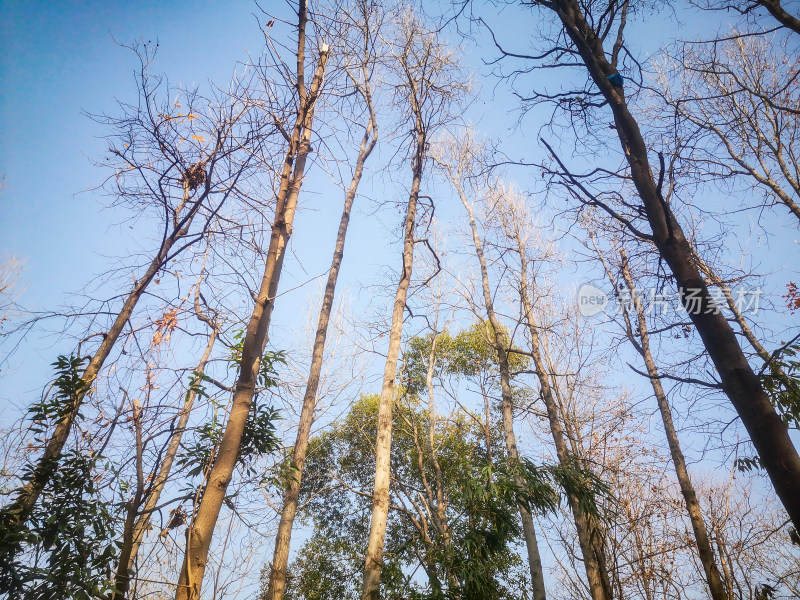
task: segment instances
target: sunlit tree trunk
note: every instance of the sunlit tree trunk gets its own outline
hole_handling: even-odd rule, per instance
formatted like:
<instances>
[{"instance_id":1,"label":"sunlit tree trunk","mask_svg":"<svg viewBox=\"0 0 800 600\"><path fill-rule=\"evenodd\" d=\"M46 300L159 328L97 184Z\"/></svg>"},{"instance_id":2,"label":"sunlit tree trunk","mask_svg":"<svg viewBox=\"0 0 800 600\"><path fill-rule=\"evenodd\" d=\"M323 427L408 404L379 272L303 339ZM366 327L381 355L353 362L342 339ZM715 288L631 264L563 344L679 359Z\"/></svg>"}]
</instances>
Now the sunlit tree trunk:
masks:
<instances>
[{"instance_id":1,"label":"sunlit tree trunk","mask_svg":"<svg viewBox=\"0 0 800 600\"><path fill-rule=\"evenodd\" d=\"M282 511L277 533L267 592L265 600L281 600L284 596L292 530L298 504L303 471L316 404L328 327L334 299L336 285L343 257L346 236L353 204L363 172L364 165L377 141L377 126L365 67L362 93L368 106L369 120L362 139L351 183L346 193L332 260L322 300L312 352L312 358L296 438L291 457L292 465L291 478L284 494Z\"/></svg>"},{"instance_id":2,"label":"sunlit tree trunk","mask_svg":"<svg viewBox=\"0 0 800 600\"><path fill-rule=\"evenodd\" d=\"M375 450L376 456L376 466L369 537L364 572L362 596L363 600L378 600L380 579L389 506L390 462L392 423L392 413L396 384L396 377L406 299L411 279L414 253L414 234L418 199L425 156L425 136L421 118L417 115L418 129L412 165L412 181L405 218L401 276L396 289L387 353L380 397Z\"/></svg>"},{"instance_id":3,"label":"sunlit tree trunk","mask_svg":"<svg viewBox=\"0 0 800 600\"><path fill-rule=\"evenodd\" d=\"M404 224L402 268L394 299L389 341L380 397L375 449L376 465L369 538L365 559L362 592L362 600L378 600L389 503L391 431L395 384L406 300L411 279L416 238L415 229L420 189L430 138L438 127L452 117L449 104L458 102L458 94L465 89L457 71L454 57L444 49L435 32L425 30L417 16L409 9L398 14L396 36L391 45L394 60L392 64L399 76L396 86L403 103L401 110L408 115L410 150L411 181Z\"/></svg>"},{"instance_id":4,"label":"sunlit tree trunk","mask_svg":"<svg viewBox=\"0 0 800 600\"><path fill-rule=\"evenodd\" d=\"M242 345L241 361L230 414L197 511L187 531L186 552L176 590L175 600L195 600L199 597L214 530L235 466L246 421L249 414L257 382L260 361L265 347L287 245L293 229L293 221L310 145L315 104L319 94L328 57L328 47L322 46L319 62L309 89L305 87L304 72L307 15L305 0L300 0L298 10L297 80L298 105L297 116L289 141L281 177L266 263L262 281Z\"/></svg>"}]
</instances>

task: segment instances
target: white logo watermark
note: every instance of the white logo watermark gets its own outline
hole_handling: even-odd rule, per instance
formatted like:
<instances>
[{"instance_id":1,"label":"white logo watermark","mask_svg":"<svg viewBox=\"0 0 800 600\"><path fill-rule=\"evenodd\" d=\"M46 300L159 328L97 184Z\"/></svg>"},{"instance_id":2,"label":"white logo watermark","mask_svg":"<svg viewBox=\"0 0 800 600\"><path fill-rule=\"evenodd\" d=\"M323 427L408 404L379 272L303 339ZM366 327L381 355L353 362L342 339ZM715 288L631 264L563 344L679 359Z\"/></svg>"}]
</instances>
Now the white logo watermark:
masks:
<instances>
[{"instance_id":1,"label":"white logo watermark","mask_svg":"<svg viewBox=\"0 0 800 600\"><path fill-rule=\"evenodd\" d=\"M709 297L704 297L701 289L690 288L673 292L666 292L651 288L634 289L635 294L647 315L674 313L687 315L694 314L720 314L720 307L727 307L730 300L739 312L757 314L762 294L761 288L738 290L727 299L722 289L715 287L708 287ZM592 284L585 283L578 288L577 301L580 314L589 317L602 313L611 316L622 313L623 309L630 313L634 311L633 294L626 288L622 288L610 295Z\"/></svg>"}]
</instances>

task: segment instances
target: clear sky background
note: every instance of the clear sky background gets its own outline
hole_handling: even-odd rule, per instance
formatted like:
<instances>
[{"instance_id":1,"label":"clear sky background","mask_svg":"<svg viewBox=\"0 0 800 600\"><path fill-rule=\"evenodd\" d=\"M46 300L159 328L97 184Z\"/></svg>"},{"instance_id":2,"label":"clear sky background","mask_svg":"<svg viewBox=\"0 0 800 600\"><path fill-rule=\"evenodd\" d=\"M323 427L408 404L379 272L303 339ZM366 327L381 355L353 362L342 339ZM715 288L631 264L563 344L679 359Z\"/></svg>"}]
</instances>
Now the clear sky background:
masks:
<instances>
[{"instance_id":1,"label":"clear sky background","mask_svg":"<svg viewBox=\"0 0 800 600\"><path fill-rule=\"evenodd\" d=\"M130 215L116 210L102 210L107 198L91 189L101 183L106 171L92 166L91 159L103 159L105 130L82 113L116 112L116 99L133 100L135 56L117 44L141 39L160 42L154 72L167 74L172 84L203 85L210 80L225 84L238 62L261 50L263 41L254 14L258 10L252 2L26 2L10 0L0 4L0 173L4 178L0 201L0 251L26 259L22 305L31 310L53 309L64 304L90 280L116 264L116 258L143 248L141 223L132 229L124 221ZM326 176L316 173L304 185L308 207L298 214L292 267L286 270L282 289L296 288L277 304L274 335L292 328L303 318L309 295L319 290L319 282L296 287L327 270L341 204L341 192L323 182ZM370 199L359 200L351 227L340 287L351 289L351 300L365 305L361 286L377 282L387 266L397 268L398 255L387 241L396 241L395 212L375 213L375 202L402 188L402 178L394 177L400 185L384 186L385 177L366 175L361 191ZM480 95L466 114L482 131L503 139L503 149L511 157L532 161L541 155L536 114L529 117L515 130L519 104L501 81L479 76ZM38 394L51 372L50 364L58 354L72 351L72 342L53 336L31 337L0 376L0 420L12 419ZM769 292L778 303L782 283L797 275L797 230L783 214L765 216L772 238L757 232L745 241L760 269L781 274ZM495 23L499 38L508 49L525 52L530 42L532 16L518 17L509 8L502 15L483 15ZM482 60L496 55L486 35L479 34L475 45L455 40L469 68L488 74ZM683 17L673 35L684 39L711 32L720 24L706 14ZM632 25L632 44L644 56L656 39L648 37L651 25ZM461 208L441 188L437 215L444 223ZM516 169L510 172L524 190L539 187L534 169ZM285 1L269 0L260 4L265 11L289 15ZM716 195L697 198L698 207L715 208L727 200ZM564 275L577 287L584 278L568 268Z\"/></svg>"}]
</instances>

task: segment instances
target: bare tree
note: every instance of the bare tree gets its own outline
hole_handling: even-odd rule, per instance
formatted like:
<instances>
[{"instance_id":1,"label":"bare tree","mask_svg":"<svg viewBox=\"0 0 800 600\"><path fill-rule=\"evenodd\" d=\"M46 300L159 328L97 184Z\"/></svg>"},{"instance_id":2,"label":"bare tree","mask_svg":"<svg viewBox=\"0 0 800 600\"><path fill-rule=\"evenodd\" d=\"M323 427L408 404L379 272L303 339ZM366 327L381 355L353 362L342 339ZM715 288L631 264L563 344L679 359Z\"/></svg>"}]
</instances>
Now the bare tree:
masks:
<instances>
[{"instance_id":1,"label":"bare tree","mask_svg":"<svg viewBox=\"0 0 800 600\"><path fill-rule=\"evenodd\" d=\"M764 195L766 204L782 204L800 221L800 159L797 154L800 143L800 104L796 92L800 68L785 57L791 54L787 39L777 48L765 37L734 33L732 37L713 42L683 44L682 51L664 66L660 78L668 105L670 126L680 129L678 145L695 167L699 177L716 179L724 183L732 180L750 183L749 188Z\"/></svg>"},{"instance_id":2,"label":"bare tree","mask_svg":"<svg viewBox=\"0 0 800 600\"><path fill-rule=\"evenodd\" d=\"M2 329L4 324L14 313L14 308L20 289L20 276L24 268L24 261L16 256L4 256L0 262L0 335L2 335Z\"/></svg>"},{"instance_id":3,"label":"bare tree","mask_svg":"<svg viewBox=\"0 0 800 600\"><path fill-rule=\"evenodd\" d=\"M0 550L4 562L21 549L13 533L24 525L44 487L57 467L60 455L87 396L148 287L167 264L189 247L207 237L223 205L240 194L240 185L253 173L252 147L263 134L260 124L251 119L252 105L231 100L226 93L215 99L205 99L196 92L182 90L178 100L162 97L176 90L166 89L166 80L149 72L155 49L145 45L134 47L140 64L136 74L138 97L136 104L121 103L122 116L95 115L96 120L110 127L108 164L114 170L106 185L116 203L129 205L137 211L155 210L163 220L160 243L145 270L136 278L109 328L96 336L103 340L90 356L81 376L82 384L58 417L56 426L30 476L10 504L3 508L0 518L4 541Z\"/></svg>"},{"instance_id":4,"label":"bare tree","mask_svg":"<svg viewBox=\"0 0 800 600\"><path fill-rule=\"evenodd\" d=\"M171 424L172 433L168 438L167 444L159 454L160 460L152 473L145 477L142 461L144 452L141 428L141 417L134 411L134 422L136 426L136 483L133 497L126 504L126 516L123 528L112 600L124 600L130 587L134 564L145 534L150 527L151 514L158 509L162 493L168 481L181 444L182 437L187 428L193 406L200 392L200 385L221 329L220 316L203 309L200 290L202 275L196 285L194 297L194 310L196 318L208 326L208 339L204 350L192 374L177 421ZM182 515L182 511L172 514Z\"/></svg>"},{"instance_id":5,"label":"bare tree","mask_svg":"<svg viewBox=\"0 0 800 600\"><path fill-rule=\"evenodd\" d=\"M796 33L800 34L800 18L792 14L785 6L786 3L781 0L694 0L694 3L703 8L711 10L723 10L728 11L733 10L743 15L751 15L759 8L765 9L780 25L789 29Z\"/></svg>"},{"instance_id":6,"label":"bare tree","mask_svg":"<svg viewBox=\"0 0 800 600\"><path fill-rule=\"evenodd\" d=\"M564 69L581 68L588 77L584 88L555 95L537 91L534 95L540 101L558 101L568 98L564 106L573 108L595 132L587 111L608 107L614 120L613 126L627 165L624 173L593 172L592 176L613 177L619 181L630 180L641 203L635 206L625 205L635 214L634 221L621 215L609 201L594 194L585 184L586 178L575 176L555 153L551 152L557 165L554 176L568 186L574 197L587 204L600 207L623 223L632 233L652 243L672 273L683 304L690 316L719 375L723 389L744 424L776 491L796 527L800 527L800 458L785 425L775 410L760 380L749 364L729 323L717 308L702 275L693 260L691 245L662 189L666 170L663 154L659 155L661 166L660 171L651 168L648 148L637 121L628 104L623 76L619 73L621 57L629 56L625 43L625 28L629 12L634 5L627 1L585 5L576 0L542 0L534 3L558 19L551 46L540 56L526 56L538 65L555 51L560 57L555 64ZM637 225L636 219L647 220L651 233L644 233ZM611 43L611 49L606 52L605 43Z\"/></svg>"},{"instance_id":7,"label":"bare tree","mask_svg":"<svg viewBox=\"0 0 800 600\"><path fill-rule=\"evenodd\" d=\"M549 366L540 335L540 327L534 311L534 303L531 293L534 288L528 274L531 270L529 255L526 211L519 198L509 191L498 195L497 200L501 223L515 258L519 260L516 270L518 279L517 283L523 319L527 327L530 340L530 352L541 396L546 408L547 417L558 460L563 466L571 466L581 458L569 445L568 437L574 440L574 436L565 435L565 421L557 397L559 391L556 374ZM594 518L583 510L574 496L569 496L569 502L577 532L592 600L612 599L613 594L604 552L601 528Z\"/></svg>"},{"instance_id":8,"label":"bare tree","mask_svg":"<svg viewBox=\"0 0 800 600\"><path fill-rule=\"evenodd\" d=\"M727 600L732 597L730 590L726 590L722 581L696 491L691 479L672 416L670 404L661 382L660 375L651 351L650 338L643 303L636 290L627 255L624 248L620 248L616 270L621 274L627 293L625 297L630 303L621 303L626 337L643 359L657 403L674 468L692 527L698 555L702 565L711 597L715 600ZM597 245L594 235L590 234L592 244L604 267L607 276L616 289L617 282L612 268ZM628 304L632 308L629 314Z\"/></svg>"},{"instance_id":9,"label":"bare tree","mask_svg":"<svg viewBox=\"0 0 800 600\"><path fill-rule=\"evenodd\" d=\"M451 118L451 106L467 90L456 69L457 59L452 51L446 49L435 33L425 29L418 16L407 9L398 16L396 38L388 44L393 57L392 66L397 72L398 79L396 87L403 112L407 114L411 143L411 181L403 229L402 269L394 300L388 346L380 397L377 437L375 447L376 465L369 539L365 562L362 595L363 600L378 600L379 588L389 503L392 414L403 323L414 260L414 246L419 241L415 234L420 188L428 156L430 140L437 130Z\"/></svg>"},{"instance_id":10,"label":"bare tree","mask_svg":"<svg viewBox=\"0 0 800 600\"><path fill-rule=\"evenodd\" d=\"M337 281L342 261L350 217L366 161L375 147L378 137L377 121L373 101L371 80L375 77L377 39L383 17L380 8L364 0L350 3L338 3L330 9L339 23L333 23L329 33L334 41L334 53L345 62L342 66L352 87L361 99L365 108L365 122L351 181L346 193L332 260L324 290L312 352L312 356L295 443L291 453L292 468L289 482L284 493L282 510L276 538L266 598L270 600L280 600L284 597L292 529L298 505L302 476L316 405L326 341Z\"/></svg>"},{"instance_id":11,"label":"bare tree","mask_svg":"<svg viewBox=\"0 0 800 600\"><path fill-rule=\"evenodd\" d=\"M467 213L474 250L480 269L480 279L485 313L490 325L489 340L495 351L499 369L502 403L502 418L507 455L514 462L519 462L520 456L514 430L514 404L509 363L509 341L508 336L495 311L492 290L487 263L472 201L466 196L470 177L474 178L478 170L476 163L482 151L468 132L462 140L453 141L436 160L445 172ZM541 559L532 516L524 506L520 505L519 509L527 551L533 591L533 600L545 600L546 596ZM525 483L519 477L518 483L521 487Z\"/></svg>"},{"instance_id":12,"label":"bare tree","mask_svg":"<svg viewBox=\"0 0 800 600\"><path fill-rule=\"evenodd\" d=\"M292 233L295 213L309 153L315 107L320 94L330 47L323 42L320 47L319 59L309 86L306 85L306 27L308 19L306 1L299 0L296 55L294 121L290 134L276 121L286 140L286 150L281 173L269 246L261 284L242 344L241 360L231 408L225 430L214 458L200 502L187 531L186 551L176 590L176 600L189 600L199 598L203 578L214 531L238 457L240 444L259 378L261 360L267 340L272 313L277 295L287 244Z\"/></svg>"}]
</instances>

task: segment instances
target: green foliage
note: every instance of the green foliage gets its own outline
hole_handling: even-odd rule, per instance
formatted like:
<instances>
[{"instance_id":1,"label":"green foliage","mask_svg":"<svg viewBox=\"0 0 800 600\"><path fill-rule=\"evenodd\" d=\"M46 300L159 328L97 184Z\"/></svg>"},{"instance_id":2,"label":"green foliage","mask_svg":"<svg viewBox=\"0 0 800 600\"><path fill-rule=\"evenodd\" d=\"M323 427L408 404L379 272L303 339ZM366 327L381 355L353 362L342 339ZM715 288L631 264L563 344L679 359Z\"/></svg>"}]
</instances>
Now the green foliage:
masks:
<instances>
[{"instance_id":1,"label":"green foliage","mask_svg":"<svg viewBox=\"0 0 800 600\"><path fill-rule=\"evenodd\" d=\"M781 417L788 426L800 429L800 360L797 356L800 352L800 344L792 344L773 355L768 367L768 372L761 375L762 383Z\"/></svg>"},{"instance_id":2,"label":"green foliage","mask_svg":"<svg viewBox=\"0 0 800 600\"><path fill-rule=\"evenodd\" d=\"M737 458L734 463L734 464L738 471L743 472L748 472L754 470L763 470L763 465L760 458L757 456L749 457Z\"/></svg>"},{"instance_id":3,"label":"green foliage","mask_svg":"<svg viewBox=\"0 0 800 600\"><path fill-rule=\"evenodd\" d=\"M7 507L2 514L2 553L6 556L13 554L15 558L0 565L0 592L10 599L20 598L42 600L70 599L87 600L102 597L110 590L110 580L118 549L116 544L108 542L117 537L114 528L115 514L113 505L99 500L97 465L102 457L79 449L71 449L52 459L45 469L37 471L34 465L28 465L23 472L23 481L29 481L47 471L46 484L29 520L18 529L9 527L16 506ZM53 393L32 406L28 412L32 422L31 428L41 446L44 442L44 435L60 420L75 409L78 396L87 386L80 376L82 359L60 356L53 365L56 369Z\"/></svg>"},{"instance_id":4,"label":"green foliage","mask_svg":"<svg viewBox=\"0 0 800 600\"><path fill-rule=\"evenodd\" d=\"M279 418L279 412L274 408L263 405L254 397L241 439L237 464L245 469L248 476L257 475L252 463L257 459L279 448L279 441L275 433L275 423ZM186 469L189 476L194 477L210 468L224 433L224 426L219 417L219 406L215 405L212 420L197 429L193 441L187 444L184 452L178 460L178 464Z\"/></svg>"},{"instance_id":5,"label":"green foliage","mask_svg":"<svg viewBox=\"0 0 800 600\"><path fill-rule=\"evenodd\" d=\"M351 548L339 540L326 537L316 534L303 546L294 562L288 577L286 600L295 600L358 599L360 595L360 574L358 558L351 554ZM263 590L266 592L270 570L264 570Z\"/></svg>"},{"instance_id":6,"label":"green foliage","mask_svg":"<svg viewBox=\"0 0 800 600\"><path fill-rule=\"evenodd\" d=\"M286 363L286 355L285 351L268 351L263 354L259 363L259 371L257 379L257 384L264 388L272 388L278 385L277 373L276 371L277 365ZM241 329L234 331L233 336L235 343L229 347L230 353L229 361L232 365L241 366L242 355L245 331Z\"/></svg>"},{"instance_id":7,"label":"green foliage","mask_svg":"<svg viewBox=\"0 0 800 600\"><path fill-rule=\"evenodd\" d=\"M237 464L244 469L247 476L252 477L258 474L254 466L255 460L262 456L272 452L279 447L279 441L275 433L275 422L280 418L277 409L264 405L257 394L252 401L240 443ZM207 471L211 466L224 433L224 424L221 419L222 407L215 399L210 398L212 413L211 420L197 429L193 440L185 445L183 454L178 460L178 464L185 469L191 478ZM259 384L267 389L278 385L277 364L286 364L285 351L265 352L260 362L259 375ZM209 379L204 375L196 372L190 377L189 388L203 396L207 395L200 381ZM232 360L241 361L241 341L238 345L232 346ZM238 330L233 336L240 340L244 332Z\"/></svg>"},{"instance_id":8,"label":"green foliage","mask_svg":"<svg viewBox=\"0 0 800 600\"><path fill-rule=\"evenodd\" d=\"M430 540L426 540L412 520L412 514L393 508L389 513L382 579L382 592L386 598L483 600L521 598L519 590L525 589L525 568L515 548L520 541L519 504L534 512L546 513L558 505L561 472L556 467L536 466L529 462L490 461L485 448L484 431L468 416L461 413L437 420L435 435L438 462L441 467L446 507L447 532L444 537L438 532L427 510L412 513L418 524L424 518ZM337 598L358 598L363 552L368 536L371 485L374 474L374 444L379 396L361 397L341 423L311 440L301 492L306 503L303 517L313 520L315 532L290 568L289 597L322 600ZM430 485L436 479L427 447L428 414L417 402L396 402L391 464L393 480L391 505L395 507L424 502L424 479ZM499 434L492 437L492 455L504 455ZM422 585L419 576L408 578L421 562L428 581ZM572 475L574 480L588 480L587 476Z\"/></svg>"},{"instance_id":9,"label":"green foliage","mask_svg":"<svg viewBox=\"0 0 800 600\"><path fill-rule=\"evenodd\" d=\"M45 435L51 428L74 410L79 397L86 391L87 383L80 377L84 358L60 355L52 365L56 370L56 378L53 384L53 393L47 395L28 409L28 416L31 421L30 429L38 439Z\"/></svg>"},{"instance_id":10,"label":"green foliage","mask_svg":"<svg viewBox=\"0 0 800 600\"><path fill-rule=\"evenodd\" d=\"M497 354L493 344L493 333L489 321L481 321L453 336L447 331L437 333L434 370L434 377L439 378L449 375L469 377L494 377L497 373ZM420 395L426 387L426 377L433 335L413 337L408 343L404 356L405 364L402 380L410 396ZM526 368L529 361L527 356L514 352L515 348L510 342L508 331L504 329L502 335L508 353L509 367L512 374Z\"/></svg>"}]
</instances>

